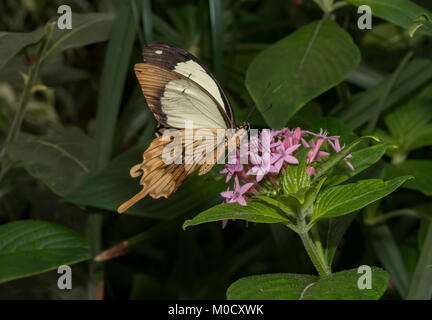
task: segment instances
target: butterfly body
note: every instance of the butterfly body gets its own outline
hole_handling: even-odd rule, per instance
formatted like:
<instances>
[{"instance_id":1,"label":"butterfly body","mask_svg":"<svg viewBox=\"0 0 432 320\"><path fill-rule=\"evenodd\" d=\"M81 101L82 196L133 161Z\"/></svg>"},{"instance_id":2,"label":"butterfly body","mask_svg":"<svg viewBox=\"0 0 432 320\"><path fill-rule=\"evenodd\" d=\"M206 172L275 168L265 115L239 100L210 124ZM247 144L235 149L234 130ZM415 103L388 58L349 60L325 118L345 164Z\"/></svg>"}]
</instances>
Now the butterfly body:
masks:
<instances>
[{"instance_id":1,"label":"butterfly body","mask_svg":"<svg viewBox=\"0 0 432 320\"><path fill-rule=\"evenodd\" d=\"M249 127L246 123L236 127L232 109L221 87L211 73L192 55L184 50L165 43L151 43L143 48L143 63L135 64L135 73L139 82L148 105L158 122L158 137L154 139L148 148L143 154L143 161L132 167L130 174L133 178L141 176L140 183L143 187L141 191L118 208L118 212L123 212L145 196L149 195L153 198L168 197L177 189L187 176L200 167L199 175L207 173L225 154L225 149L228 145L228 152L237 147L242 139L247 135ZM226 132L232 132L227 137ZM170 160L166 161L168 155Z\"/></svg>"}]
</instances>

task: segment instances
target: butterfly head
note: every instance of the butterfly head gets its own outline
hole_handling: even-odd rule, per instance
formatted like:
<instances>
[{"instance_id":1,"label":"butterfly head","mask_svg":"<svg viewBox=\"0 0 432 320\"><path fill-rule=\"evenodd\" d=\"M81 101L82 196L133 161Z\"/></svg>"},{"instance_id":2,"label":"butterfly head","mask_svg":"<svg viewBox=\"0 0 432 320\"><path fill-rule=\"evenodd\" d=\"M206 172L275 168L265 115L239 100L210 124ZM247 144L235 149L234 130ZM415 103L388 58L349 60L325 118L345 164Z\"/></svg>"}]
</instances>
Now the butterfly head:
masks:
<instances>
[{"instance_id":1,"label":"butterfly head","mask_svg":"<svg viewBox=\"0 0 432 320\"><path fill-rule=\"evenodd\" d=\"M242 129L243 129L247 131L248 133L250 130L250 126L248 122L244 122L237 128Z\"/></svg>"}]
</instances>

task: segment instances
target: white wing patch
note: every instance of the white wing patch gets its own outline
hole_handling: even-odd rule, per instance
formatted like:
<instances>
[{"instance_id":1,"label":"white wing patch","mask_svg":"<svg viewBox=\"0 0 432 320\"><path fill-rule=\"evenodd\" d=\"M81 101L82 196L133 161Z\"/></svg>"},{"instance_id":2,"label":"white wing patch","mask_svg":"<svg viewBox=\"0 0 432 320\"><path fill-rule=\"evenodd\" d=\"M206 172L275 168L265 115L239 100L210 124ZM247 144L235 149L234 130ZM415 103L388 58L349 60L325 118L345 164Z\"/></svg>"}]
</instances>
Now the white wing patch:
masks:
<instances>
[{"instance_id":1,"label":"white wing patch","mask_svg":"<svg viewBox=\"0 0 432 320\"><path fill-rule=\"evenodd\" d=\"M208 95L190 81L183 79L178 80L171 80L165 87L163 96L161 99L162 110L167 116L167 124L172 127L177 128L183 128L185 125L185 121L189 121L192 120L194 128L227 128L225 121L216 104ZM202 80L197 82L202 86L203 86Z\"/></svg>"},{"instance_id":2,"label":"white wing patch","mask_svg":"<svg viewBox=\"0 0 432 320\"><path fill-rule=\"evenodd\" d=\"M224 110L224 103L217 84L213 79L199 64L192 60L187 61L178 63L175 67L174 71L183 75L184 76L189 78L197 83L211 94Z\"/></svg>"}]
</instances>

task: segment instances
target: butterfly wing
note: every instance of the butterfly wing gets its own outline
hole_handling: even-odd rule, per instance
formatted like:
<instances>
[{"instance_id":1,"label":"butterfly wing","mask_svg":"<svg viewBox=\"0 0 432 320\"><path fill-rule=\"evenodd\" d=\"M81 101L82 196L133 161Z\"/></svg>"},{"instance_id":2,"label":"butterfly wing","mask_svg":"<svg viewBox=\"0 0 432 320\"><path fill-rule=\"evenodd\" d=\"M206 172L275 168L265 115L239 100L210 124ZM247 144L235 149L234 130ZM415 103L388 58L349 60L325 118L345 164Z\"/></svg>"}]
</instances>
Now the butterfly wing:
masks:
<instances>
[{"instance_id":1,"label":"butterfly wing","mask_svg":"<svg viewBox=\"0 0 432 320\"><path fill-rule=\"evenodd\" d=\"M188 52L165 43L151 43L143 48L143 55L144 63L135 64L135 72L149 106L158 121L162 126L174 128L185 128L185 121L193 121L194 128L235 128L235 122L231 106L217 81L204 65Z\"/></svg>"},{"instance_id":2,"label":"butterfly wing","mask_svg":"<svg viewBox=\"0 0 432 320\"><path fill-rule=\"evenodd\" d=\"M143 161L131 168L130 173L131 177L137 177L141 176L140 182L142 189L140 192L124 203L118 208L118 212L121 213L143 198L148 195L156 199L163 197L168 198L171 194L177 190L180 185L188 175L192 174L198 167L209 168L213 167L219 149L214 147L222 144L219 132L209 129L204 130L194 129L194 131L201 131L199 135L205 139L196 139L195 135L191 135L184 130L179 130L175 132L176 138L172 139L167 139L169 135L165 135L155 138L147 150L143 154ZM164 159L164 153L171 149L174 153L169 162ZM217 149L214 153L208 152Z\"/></svg>"},{"instance_id":3,"label":"butterfly wing","mask_svg":"<svg viewBox=\"0 0 432 320\"><path fill-rule=\"evenodd\" d=\"M178 188L185 178L201 166L200 175L208 172L221 155L220 147L223 143L215 129L226 129L236 127L231 107L219 84L205 66L200 63L195 57L186 51L164 43L151 43L143 48L144 63L135 64L135 73L139 82L148 105L159 123L161 131L165 128L171 128L184 129L188 121L192 121L194 132L204 127L206 139L201 140L191 139L186 135L186 130L178 130L181 138L177 146L163 136L157 137L143 154L143 161L132 168L130 173L132 177L142 176L140 182L142 190L137 194L118 208L118 212L123 212L148 194L153 198L168 197ZM168 164L163 160L163 152L170 143L172 147L178 147L182 159ZM187 161L188 153L192 153L195 158L191 161ZM205 151L202 156L195 157L201 150Z\"/></svg>"}]
</instances>

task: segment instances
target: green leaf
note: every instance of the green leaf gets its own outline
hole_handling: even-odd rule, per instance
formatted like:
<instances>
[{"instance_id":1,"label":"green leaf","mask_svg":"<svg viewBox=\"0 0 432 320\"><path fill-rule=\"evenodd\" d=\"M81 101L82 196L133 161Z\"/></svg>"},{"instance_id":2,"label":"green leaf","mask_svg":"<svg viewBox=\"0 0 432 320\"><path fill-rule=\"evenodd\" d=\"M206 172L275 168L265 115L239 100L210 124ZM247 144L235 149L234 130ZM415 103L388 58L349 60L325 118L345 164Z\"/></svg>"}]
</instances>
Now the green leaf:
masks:
<instances>
[{"instance_id":1,"label":"green leaf","mask_svg":"<svg viewBox=\"0 0 432 320\"><path fill-rule=\"evenodd\" d=\"M237 219L257 223L290 223L289 219L283 215L281 211L263 203L256 201L248 201L246 206L242 206L236 203L221 204L213 207L199 214L192 219L186 221L183 225L183 229L190 226L198 225L204 223L218 221L228 219Z\"/></svg>"},{"instance_id":2,"label":"green leaf","mask_svg":"<svg viewBox=\"0 0 432 320\"><path fill-rule=\"evenodd\" d=\"M411 283L408 294L407 299L424 300L430 300L432 296L432 270L429 266L432 261L432 225L430 222L429 225L428 230L425 238L424 243Z\"/></svg>"},{"instance_id":3,"label":"green leaf","mask_svg":"<svg viewBox=\"0 0 432 320\"><path fill-rule=\"evenodd\" d=\"M315 167L315 171L313 177L313 181L316 182L324 175L328 172L340 162L348 155L358 146L366 140L368 139L372 139L376 141L379 139L372 136L366 136L357 139L352 142L347 146L342 149L342 150L331 156L325 161L321 163Z\"/></svg>"},{"instance_id":4,"label":"green leaf","mask_svg":"<svg viewBox=\"0 0 432 320\"><path fill-rule=\"evenodd\" d=\"M300 297L305 287L316 282L318 280L318 276L298 274L286 274L280 273L278 274L269 274L249 276L238 280L231 284L226 293L228 300L298 300Z\"/></svg>"},{"instance_id":5,"label":"green leaf","mask_svg":"<svg viewBox=\"0 0 432 320\"><path fill-rule=\"evenodd\" d=\"M116 211L119 205L130 198L139 191L143 187L139 183L139 179L130 178L129 172L131 167L142 160L142 153L143 149L136 147L125 152L114 159L106 166L101 170L91 175L75 190L67 196L65 200L74 204L84 206L90 206L107 210ZM215 179L210 172L207 176L201 176L193 175L187 178L177 191L168 199L154 199L147 196L125 212L125 214L156 218L157 219L168 219L187 212L193 213L201 211L221 201L219 192L227 187L222 176Z\"/></svg>"},{"instance_id":6,"label":"green leaf","mask_svg":"<svg viewBox=\"0 0 432 320\"><path fill-rule=\"evenodd\" d=\"M384 224L372 228L372 243L379 260L381 263L390 274L393 282L395 286L402 298L406 297L408 292L409 280L398 246L395 241L388 226Z\"/></svg>"},{"instance_id":7,"label":"green leaf","mask_svg":"<svg viewBox=\"0 0 432 320\"><path fill-rule=\"evenodd\" d=\"M371 7L373 15L388 21L403 28L408 29L412 28L419 16L426 16L430 22L431 17L431 13L422 7L411 1L405 0L345 0L348 2L356 6L367 5ZM432 23L427 23L420 26L419 32L425 34L432 34Z\"/></svg>"},{"instance_id":8,"label":"green leaf","mask_svg":"<svg viewBox=\"0 0 432 320\"><path fill-rule=\"evenodd\" d=\"M383 295L388 285L389 277L387 272L377 267L371 267L372 275L371 283L373 288L369 289L358 289L358 282L362 274L358 273L358 269L347 270L335 273L327 277L321 279L316 283L305 289L302 296L302 300L319 300L323 299L328 300L377 300Z\"/></svg>"},{"instance_id":9,"label":"green leaf","mask_svg":"<svg viewBox=\"0 0 432 320\"><path fill-rule=\"evenodd\" d=\"M391 178L402 175L412 175L415 179L411 180L402 186L406 188L420 191L427 196L432 196L432 161L422 160L408 160L398 165L390 164L385 164L385 178Z\"/></svg>"},{"instance_id":10,"label":"green leaf","mask_svg":"<svg viewBox=\"0 0 432 320\"><path fill-rule=\"evenodd\" d=\"M75 48L82 47L89 44L106 41L109 37L115 16L114 14L108 13L85 13L87 14L74 13L72 21L72 29L64 29L54 28L52 39L53 43L49 49L46 52L43 58L44 59L50 56L55 55L65 50Z\"/></svg>"},{"instance_id":11,"label":"green leaf","mask_svg":"<svg viewBox=\"0 0 432 320\"><path fill-rule=\"evenodd\" d=\"M89 172L89 168L94 150L94 142L79 129L74 127L70 127L58 132L52 133L48 135L40 137L26 137L22 136L14 142L6 146L7 153L12 160L22 164L29 174L45 183L54 193L63 196L70 192L81 184Z\"/></svg>"},{"instance_id":12,"label":"green leaf","mask_svg":"<svg viewBox=\"0 0 432 320\"><path fill-rule=\"evenodd\" d=\"M41 273L58 268L61 265L69 265L90 259L89 247L85 239L77 233L67 228L51 223L33 220L26 220L24 221L17 221L0 226L0 283Z\"/></svg>"},{"instance_id":13,"label":"green leaf","mask_svg":"<svg viewBox=\"0 0 432 320\"><path fill-rule=\"evenodd\" d=\"M248 69L246 77L246 85L248 90L267 123L273 128L283 127L290 118L308 102L342 81L351 72L355 69L360 60L360 52L347 32L330 20L323 20L308 24L264 50L254 59ZM271 106L271 112L263 112Z\"/></svg>"},{"instance_id":14,"label":"green leaf","mask_svg":"<svg viewBox=\"0 0 432 320\"><path fill-rule=\"evenodd\" d=\"M288 166L282 177L282 185L283 191L285 195L292 195L297 197L301 204L304 200L304 193L311 185L311 179L307 171L305 166L304 161L300 161L300 164ZM295 195L299 192L298 196ZM300 191L304 191L303 193Z\"/></svg>"},{"instance_id":15,"label":"green leaf","mask_svg":"<svg viewBox=\"0 0 432 320\"><path fill-rule=\"evenodd\" d=\"M376 145L358 150L351 153L353 157L349 159L355 170L351 170L346 164L345 162L339 162L329 173L327 177L326 186L334 186L339 184L360 173L374 164L379 161L388 149L395 147L387 143L381 143Z\"/></svg>"},{"instance_id":16,"label":"green leaf","mask_svg":"<svg viewBox=\"0 0 432 320\"><path fill-rule=\"evenodd\" d=\"M35 43L39 42L44 34L44 28L39 28L34 31L27 33L0 32L0 40L1 44L0 49L0 70L16 55L24 48Z\"/></svg>"},{"instance_id":17,"label":"green leaf","mask_svg":"<svg viewBox=\"0 0 432 320\"><path fill-rule=\"evenodd\" d=\"M339 216L353 212L360 209L373 202L388 195L396 189L411 177L403 176L385 182L378 179L362 180L356 183L333 187L324 190L317 198L311 223L323 218L327 218Z\"/></svg>"},{"instance_id":18,"label":"green leaf","mask_svg":"<svg viewBox=\"0 0 432 320\"><path fill-rule=\"evenodd\" d=\"M357 284L361 274L357 273L357 269L348 270L332 274L329 276L322 278L310 275L294 274L268 274L251 276L240 279L230 285L227 291L227 299L230 300L375 300L380 298L384 293L387 287L388 281L388 274L383 270L376 267L372 267L372 289L359 289Z\"/></svg>"}]
</instances>

